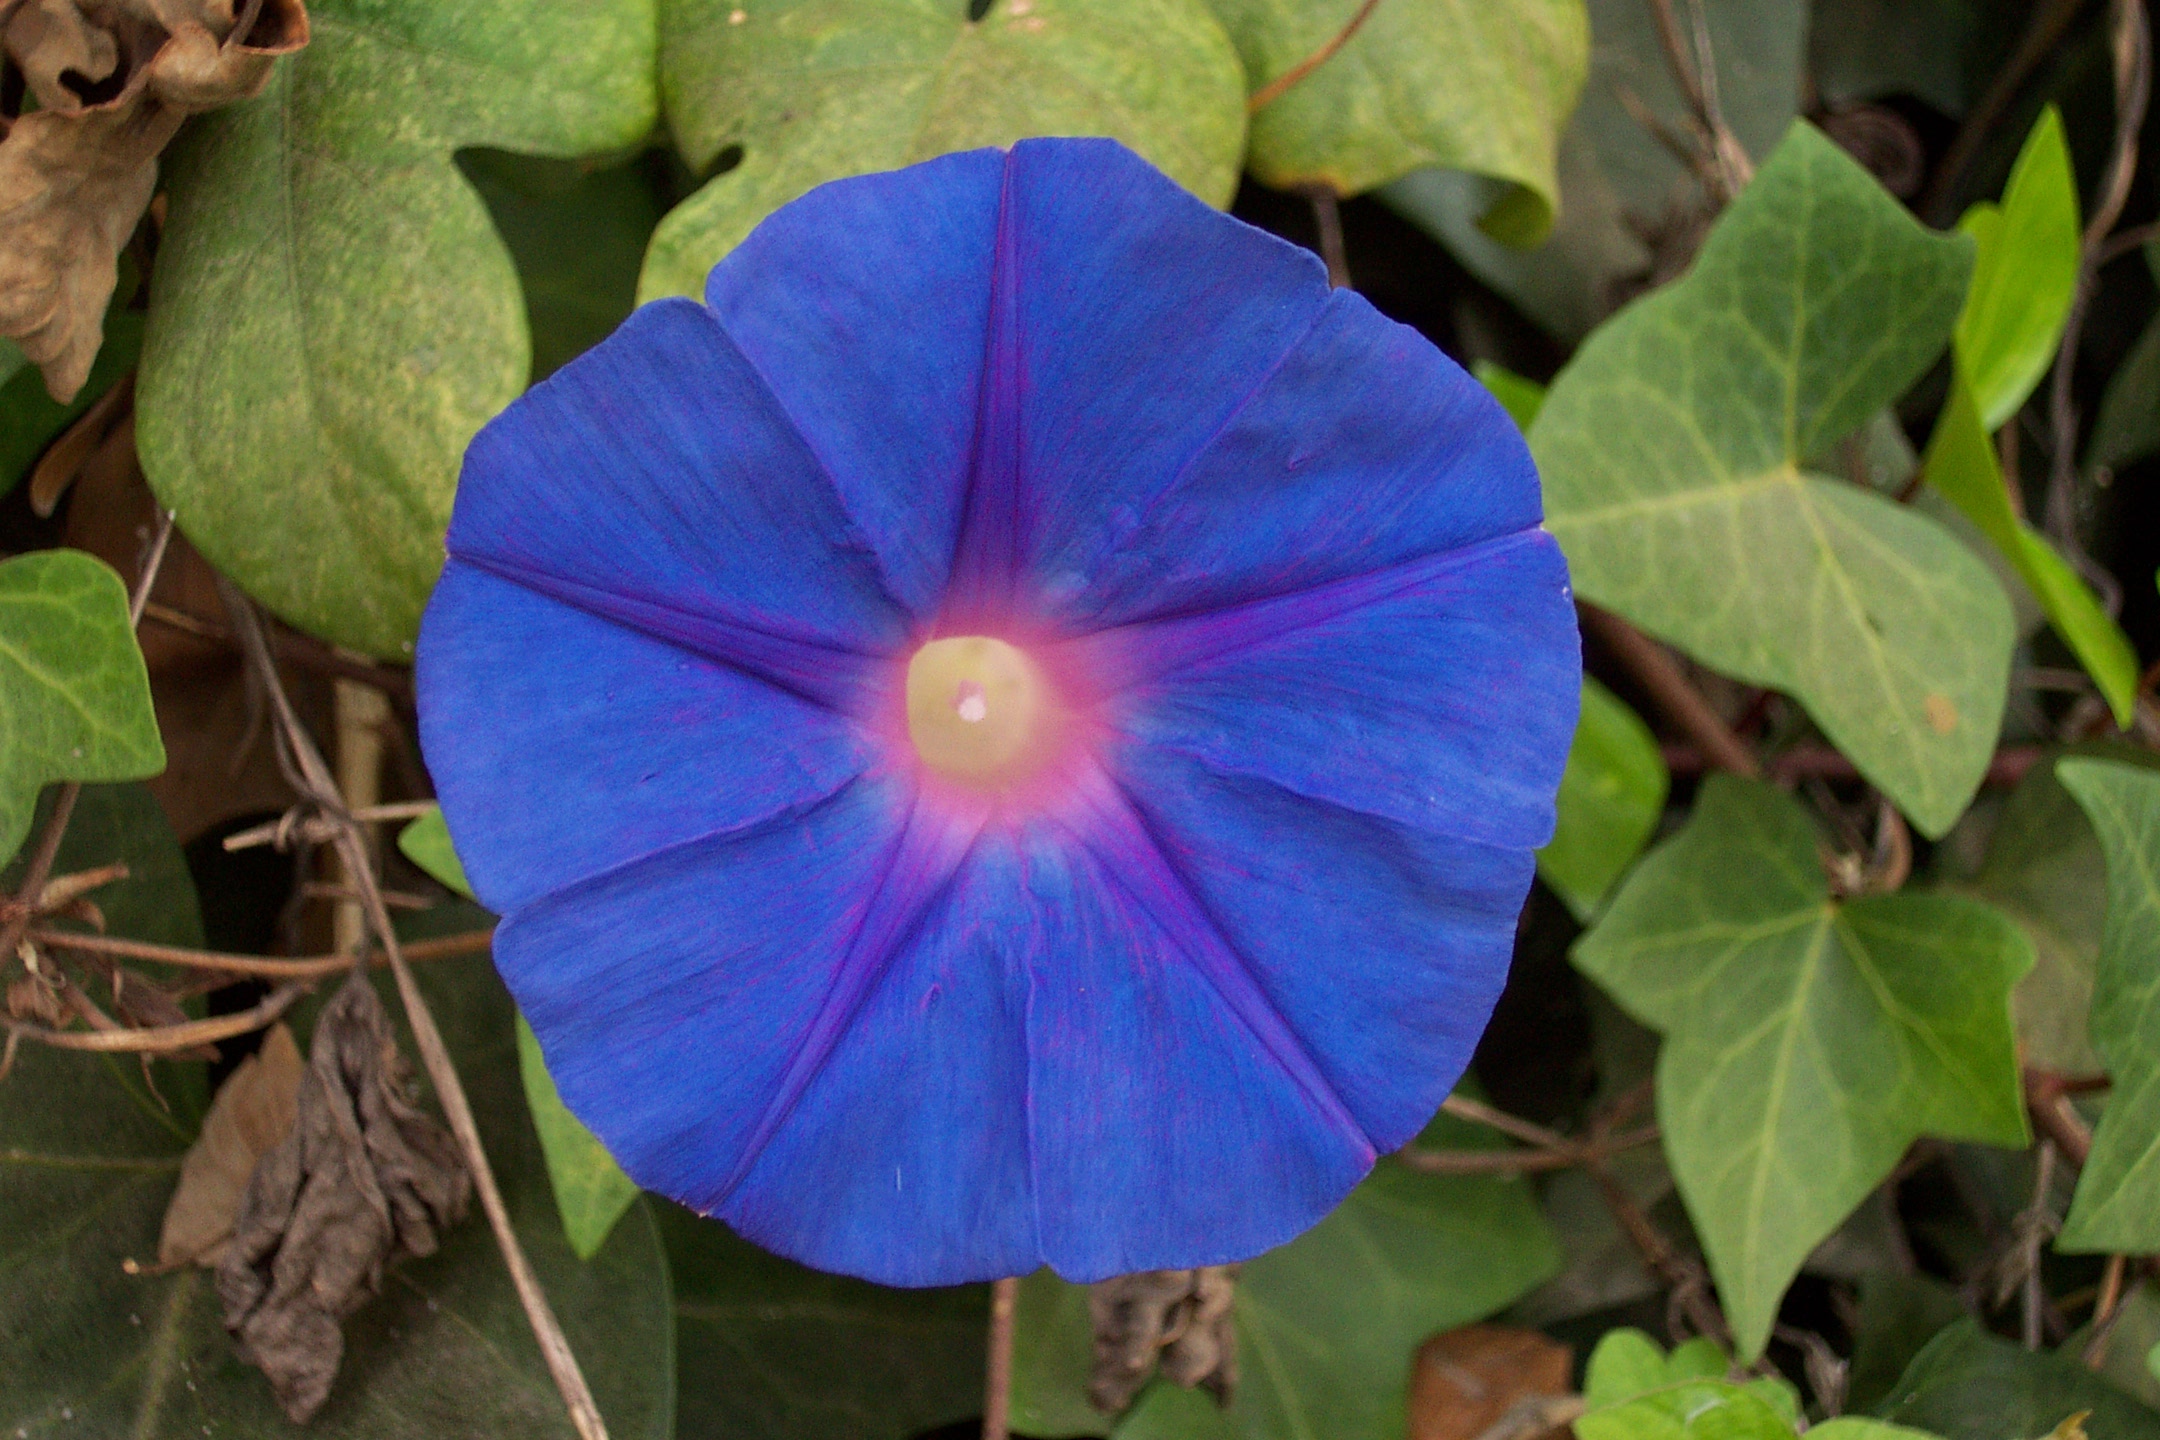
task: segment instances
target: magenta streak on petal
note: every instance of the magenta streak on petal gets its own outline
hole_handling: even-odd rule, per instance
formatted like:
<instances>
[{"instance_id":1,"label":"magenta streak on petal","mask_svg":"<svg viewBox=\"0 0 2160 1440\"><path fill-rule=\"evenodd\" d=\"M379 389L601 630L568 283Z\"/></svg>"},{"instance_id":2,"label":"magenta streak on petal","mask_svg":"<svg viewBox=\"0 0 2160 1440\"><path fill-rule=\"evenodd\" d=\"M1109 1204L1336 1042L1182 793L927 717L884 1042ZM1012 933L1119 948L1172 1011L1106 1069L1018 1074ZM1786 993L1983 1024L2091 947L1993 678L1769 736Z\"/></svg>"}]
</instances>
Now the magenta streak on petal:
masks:
<instances>
[{"instance_id":1,"label":"magenta streak on petal","mask_svg":"<svg viewBox=\"0 0 2160 1440\"><path fill-rule=\"evenodd\" d=\"M774 1133L784 1124L809 1086L833 1054L863 1004L900 949L911 940L927 913L959 871L980 829L980 820L930 807L911 797L908 817L867 896L832 986L789 1062L778 1087L746 1141L736 1165L717 1193L716 1211L738 1189Z\"/></svg>"},{"instance_id":2,"label":"magenta streak on petal","mask_svg":"<svg viewBox=\"0 0 2160 1440\"><path fill-rule=\"evenodd\" d=\"M1437 579L1478 566L1496 556L1527 545L1550 542L1541 525L1497 537L1461 549L1428 556L1342 579L1221 608L1119 627L1069 642L1108 691L1119 691L1149 684L1191 667L1210 663L1418 590Z\"/></svg>"},{"instance_id":3,"label":"magenta streak on petal","mask_svg":"<svg viewBox=\"0 0 2160 1440\"><path fill-rule=\"evenodd\" d=\"M1017 242L1013 211L1014 164L1008 150L1000 198L984 369L979 398L976 429L944 615L940 616L941 633L970 633L984 614L1009 610L1027 545L1020 417L1023 387L1018 309Z\"/></svg>"},{"instance_id":4,"label":"magenta streak on petal","mask_svg":"<svg viewBox=\"0 0 2160 1440\"><path fill-rule=\"evenodd\" d=\"M460 554L457 558L463 563L594 616L725 665L827 709L854 715L864 709L864 692L883 656L840 648L825 640L788 635L729 616L696 614L663 604L614 593L538 570L490 558Z\"/></svg>"},{"instance_id":5,"label":"magenta streak on petal","mask_svg":"<svg viewBox=\"0 0 2160 1440\"><path fill-rule=\"evenodd\" d=\"M1090 813L1067 831L1154 921L1269 1055L1339 1132L1359 1141L1369 1162L1378 1156L1371 1139L1326 1078L1305 1045L1258 981L1253 967L1238 950L1108 768L1098 766L1086 786Z\"/></svg>"}]
</instances>

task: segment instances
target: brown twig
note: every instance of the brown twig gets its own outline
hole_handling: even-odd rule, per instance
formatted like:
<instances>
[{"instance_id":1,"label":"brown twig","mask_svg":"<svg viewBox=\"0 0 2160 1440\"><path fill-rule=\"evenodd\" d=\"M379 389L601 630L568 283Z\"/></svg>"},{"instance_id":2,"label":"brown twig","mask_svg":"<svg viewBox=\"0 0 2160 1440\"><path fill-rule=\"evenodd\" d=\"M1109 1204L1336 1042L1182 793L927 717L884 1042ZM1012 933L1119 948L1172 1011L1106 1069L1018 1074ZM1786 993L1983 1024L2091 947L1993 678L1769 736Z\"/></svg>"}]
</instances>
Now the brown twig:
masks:
<instances>
[{"instance_id":1,"label":"brown twig","mask_svg":"<svg viewBox=\"0 0 2160 1440\"><path fill-rule=\"evenodd\" d=\"M993 1282L987 1340L984 1411L982 1429L983 1440L1008 1440L1010 1432L1010 1398L1012 1375L1014 1324L1019 1281L1014 1278L1004 1278Z\"/></svg>"},{"instance_id":2,"label":"brown twig","mask_svg":"<svg viewBox=\"0 0 2160 1440\"><path fill-rule=\"evenodd\" d=\"M1583 625L1645 688L1666 718L1688 735L1711 767L1758 779L1763 771L1752 751L1693 684L1670 652L1618 615L1585 602L1577 602Z\"/></svg>"},{"instance_id":3,"label":"brown twig","mask_svg":"<svg viewBox=\"0 0 2160 1440\"><path fill-rule=\"evenodd\" d=\"M1248 114L1256 113L1277 99L1334 56L1359 30L1378 7L1380 0L1364 0L1347 24L1317 50L1251 95L1248 100Z\"/></svg>"},{"instance_id":4,"label":"brown twig","mask_svg":"<svg viewBox=\"0 0 2160 1440\"><path fill-rule=\"evenodd\" d=\"M606 1427L567 1340L517 1238L487 1158L469 1102L445 1044L405 956L376 883L363 834L358 824L345 824L334 840L348 877L361 888L367 918L389 962L420 1055L452 1131L463 1149L475 1188L548 1368L582 1440L606 1440ZM343 803L330 771L286 695L262 625L249 600L221 575L218 583L249 664L268 693L284 745L310 799L327 814L343 816Z\"/></svg>"},{"instance_id":5,"label":"brown twig","mask_svg":"<svg viewBox=\"0 0 2160 1440\"><path fill-rule=\"evenodd\" d=\"M410 709L412 702L412 684L409 670L356 657L303 634L273 623L268 626L269 642L278 659L316 672L369 685L386 693L400 707ZM237 651L240 646L230 630L184 610L159 603L146 606L145 620Z\"/></svg>"},{"instance_id":6,"label":"brown twig","mask_svg":"<svg viewBox=\"0 0 2160 1440\"><path fill-rule=\"evenodd\" d=\"M295 843L318 845L333 841L337 829L337 822L307 815L301 806L274 821L264 823L225 837L221 846L227 853L268 844L284 850ZM416 819L435 809L438 803L432 799L358 807L349 812L353 820L363 823Z\"/></svg>"},{"instance_id":7,"label":"brown twig","mask_svg":"<svg viewBox=\"0 0 2160 1440\"><path fill-rule=\"evenodd\" d=\"M2111 0L2111 48L2117 124L2099 198L2083 232L2076 285L2057 348L2050 385L2049 414L2052 450L2044 516L2048 534L2097 592L2111 613L2120 607L2120 588L2113 576L2087 554L2077 530L2077 450L2079 417L2072 386L2083 325L2096 291L2103 250L2127 200L2138 161L2138 141L2151 91L2151 36L2143 0Z\"/></svg>"},{"instance_id":8,"label":"brown twig","mask_svg":"<svg viewBox=\"0 0 2160 1440\"><path fill-rule=\"evenodd\" d=\"M1499 1151L1404 1149L1396 1152L1396 1159L1419 1173L1453 1175L1481 1175L1538 1173L1589 1165L1634 1148L1657 1142L1662 1136L1659 1127L1654 1124L1615 1134L1604 1140L1564 1140L1556 1146Z\"/></svg>"},{"instance_id":9,"label":"brown twig","mask_svg":"<svg viewBox=\"0 0 2160 1440\"><path fill-rule=\"evenodd\" d=\"M355 955L344 953L290 959L198 950L61 930L32 929L27 938L45 947L174 965L191 969L280 980L313 980L343 973L355 965ZM492 928L406 945L402 951L408 961L421 962L483 953L488 949L494 932ZM377 946L361 952L360 960L382 967L389 962Z\"/></svg>"},{"instance_id":10,"label":"brown twig","mask_svg":"<svg viewBox=\"0 0 2160 1440\"><path fill-rule=\"evenodd\" d=\"M1339 198L1333 187L1323 183L1301 188L1313 208L1320 253L1326 266L1330 286L1337 289L1348 288L1351 284L1344 238L1340 217Z\"/></svg>"},{"instance_id":11,"label":"brown twig","mask_svg":"<svg viewBox=\"0 0 2160 1440\"><path fill-rule=\"evenodd\" d=\"M2090 1337L2082 1355L2083 1364L2096 1371L2104 1365L2112 1333L2126 1307L2122 1304L2127 1288L2125 1284L2128 1261L2126 1255L2110 1254L2105 1264Z\"/></svg>"},{"instance_id":12,"label":"brown twig","mask_svg":"<svg viewBox=\"0 0 2160 1440\"><path fill-rule=\"evenodd\" d=\"M2071 1167L2081 1170L2087 1161L2092 1143L2092 1133L2078 1114L2070 1098L2073 1094L2104 1087L2104 1078L2097 1084L2079 1077L2068 1077L2029 1068L2024 1073L2024 1087L2027 1110L2034 1127Z\"/></svg>"},{"instance_id":13,"label":"brown twig","mask_svg":"<svg viewBox=\"0 0 2160 1440\"><path fill-rule=\"evenodd\" d=\"M188 1049L217 1042L269 1026L313 987L305 982L283 986L248 1011L170 1026L131 1028L116 1026L106 1016L107 1024L87 1031L55 1030L11 1020L5 1022L10 1034L58 1049L111 1053L154 1053Z\"/></svg>"},{"instance_id":14,"label":"brown twig","mask_svg":"<svg viewBox=\"0 0 2160 1440\"><path fill-rule=\"evenodd\" d=\"M1719 205L1730 201L1752 179L1753 163L1723 119L1706 21L1699 4L1691 4L1693 44L1684 36L1670 0L1648 0L1668 67L1704 141L1706 153L1695 167L1713 191Z\"/></svg>"},{"instance_id":15,"label":"brown twig","mask_svg":"<svg viewBox=\"0 0 2160 1440\"><path fill-rule=\"evenodd\" d=\"M1934 224L1947 224L1952 217L1948 211L1964 172L1999 119L2034 70L2046 58L2085 6L2086 0L2052 0L2036 9L2018 48L1965 119L1940 163L1918 210Z\"/></svg>"}]
</instances>

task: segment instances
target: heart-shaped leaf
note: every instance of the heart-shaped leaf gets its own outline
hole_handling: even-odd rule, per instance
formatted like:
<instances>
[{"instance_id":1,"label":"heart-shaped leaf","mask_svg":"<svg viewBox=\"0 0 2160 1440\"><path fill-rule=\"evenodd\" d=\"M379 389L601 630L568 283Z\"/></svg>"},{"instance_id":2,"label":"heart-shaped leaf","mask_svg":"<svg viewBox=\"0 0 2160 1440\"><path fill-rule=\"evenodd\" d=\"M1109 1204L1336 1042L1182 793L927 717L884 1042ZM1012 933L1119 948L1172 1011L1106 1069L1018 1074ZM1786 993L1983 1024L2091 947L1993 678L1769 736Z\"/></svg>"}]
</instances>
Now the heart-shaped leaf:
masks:
<instances>
[{"instance_id":1,"label":"heart-shaped leaf","mask_svg":"<svg viewBox=\"0 0 2160 1440\"><path fill-rule=\"evenodd\" d=\"M1992 752L2006 691L2014 619L2000 587L1982 563L1940 526L1881 496L1803 468L1904 390L1939 355L1957 316L1969 268L1969 240L1927 233L1852 160L1811 126L1798 123L1713 230L1688 276L1626 308L1595 333L1555 381L1531 434L1551 518L1579 593L1734 677L1792 692L1827 735L1930 836L1944 833L1975 792Z\"/></svg>"},{"instance_id":2,"label":"heart-shaped leaf","mask_svg":"<svg viewBox=\"0 0 2160 1440\"><path fill-rule=\"evenodd\" d=\"M1796 802L1761 783L1711 776L1687 827L1641 862L1573 953L1576 963L1637 1018L1665 1035L1657 1066L1658 1107L1667 1155L1708 1257L1744 1359L1760 1354L1784 1291L1814 1246L1831 1233L1922 1134L2019 1146L2027 1140L2008 992L2031 965L2031 946L2011 922L1982 903L1944 895L1895 894L1839 901L1829 893L1812 821Z\"/></svg>"},{"instance_id":3,"label":"heart-shaped leaf","mask_svg":"<svg viewBox=\"0 0 2160 1440\"><path fill-rule=\"evenodd\" d=\"M532 347L511 257L451 156L459 147L487 146L568 156L628 147L644 138L655 117L653 0L604 0L539 8L500 0L318 0L309 47L280 64L262 96L197 121L166 167L173 204L156 265L138 398L139 445L150 482L206 556L290 622L355 649L395 658L407 654L435 576L461 456L472 433L526 387Z\"/></svg>"}]
</instances>

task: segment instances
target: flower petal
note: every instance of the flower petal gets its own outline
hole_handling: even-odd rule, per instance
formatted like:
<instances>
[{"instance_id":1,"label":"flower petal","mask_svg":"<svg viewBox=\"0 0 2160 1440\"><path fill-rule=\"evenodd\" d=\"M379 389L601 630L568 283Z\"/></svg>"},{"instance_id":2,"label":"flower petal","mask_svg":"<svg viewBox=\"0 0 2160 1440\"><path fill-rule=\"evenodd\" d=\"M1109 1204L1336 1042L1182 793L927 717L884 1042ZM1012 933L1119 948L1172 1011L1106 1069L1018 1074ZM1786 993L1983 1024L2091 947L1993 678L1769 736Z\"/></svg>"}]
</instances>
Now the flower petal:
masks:
<instances>
[{"instance_id":1,"label":"flower petal","mask_svg":"<svg viewBox=\"0 0 2160 1440\"><path fill-rule=\"evenodd\" d=\"M1028 1022L1031 1134L1037 1209L1045 1258L1068 1279L1090 1281L1121 1273L1241 1260L1288 1240L1324 1216L1370 1169L1376 1151L1233 949L1122 797L1113 795L1073 837L1037 838L1027 852L1028 885L1034 918Z\"/></svg>"},{"instance_id":2,"label":"flower petal","mask_svg":"<svg viewBox=\"0 0 2160 1440\"><path fill-rule=\"evenodd\" d=\"M1133 748L1166 747L1192 756L1220 775L1252 775L1311 797L1423 830L1525 851L1550 838L1554 797L1579 704L1580 656L1563 560L1548 534L1533 531L1326 586L1100 637L1103 669L1122 673L1126 687L1113 721Z\"/></svg>"},{"instance_id":3,"label":"flower petal","mask_svg":"<svg viewBox=\"0 0 2160 1440\"><path fill-rule=\"evenodd\" d=\"M887 589L922 621L936 615L949 573L975 430L1005 158L999 150L979 150L944 157L901 171L835 181L776 211L711 272L705 297L742 352L762 374L829 474L844 508L874 549Z\"/></svg>"},{"instance_id":4,"label":"flower petal","mask_svg":"<svg viewBox=\"0 0 2160 1440\"><path fill-rule=\"evenodd\" d=\"M1040 551L1037 562L1047 589L1072 596L1060 608L1072 624L1092 627L1200 611L1317 586L1482 544L1536 527L1541 516L1538 479L1519 431L1486 390L1420 335L1379 315L1360 295L1337 290L1314 323L1210 439L1176 474L1136 476L1120 499L1135 509L1117 522L1057 531L1057 548ZM1188 404L1167 386L1150 403L1158 407Z\"/></svg>"},{"instance_id":5,"label":"flower petal","mask_svg":"<svg viewBox=\"0 0 2160 1440\"><path fill-rule=\"evenodd\" d=\"M1136 754L1120 778L1167 860L1379 1150L1405 1144L1427 1123L1468 1063L1507 974L1518 915L1534 869L1533 854L1426 834L1371 816L1306 799L1264 780L1221 776L1173 752Z\"/></svg>"},{"instance_id":6,"label":"flower petal","mask_svg":"<svg viewBox=\"0 0 2160 1440\"><path fill-rule=\"evenodd\" d=\"M812 803L837 790L875 758L855 727L824 709L721 664L639 634L452 559L430 605L416 659L422 740L459 853L482 901L504 915L553 890L695 837L731 830Z\"/></svg>"},{"instance_id":7,"label":"flower petal","mask_svg":"<svg viewBox=\"0 0 2160 1440\"><path fill-rule=\"evenodd\" d=\"M530 391L480 432L468 450L447 543L451 555L579 606L699 650L834 704L852 695L860 655L889 651L906 636L906 615L885 591L867 545L811 452L760 377L703 305L668 299L640 308L614 335Z\"/></svg>"},{"instance_id":8,"label":"flower petal","mask_svg":"<svg viewBox=\"0 0 2160 1440\"><path fill-rule=\"evenodd\" d=\"M1132 530L1148 500L1197 454L1305 331L1328 300L1324 269L1306 252L1248 226L1230 222L1126 149L1108 140L1023 141L1011 149L1001 225L981 430L953 586L961 596L1000 606L1029 555L1050 559L1052 578L1070 586L1088 554L1099 554Z\"/></svg>"}]
</instances>

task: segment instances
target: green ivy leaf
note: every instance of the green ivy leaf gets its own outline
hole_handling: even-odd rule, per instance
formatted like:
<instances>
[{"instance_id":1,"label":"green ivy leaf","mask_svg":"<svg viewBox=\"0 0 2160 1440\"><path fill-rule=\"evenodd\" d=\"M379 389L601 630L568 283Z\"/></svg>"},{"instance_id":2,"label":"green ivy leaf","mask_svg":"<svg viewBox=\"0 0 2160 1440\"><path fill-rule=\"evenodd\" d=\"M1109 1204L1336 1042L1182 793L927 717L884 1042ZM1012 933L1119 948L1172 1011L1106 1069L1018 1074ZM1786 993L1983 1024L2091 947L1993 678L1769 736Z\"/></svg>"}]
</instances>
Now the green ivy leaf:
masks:
<instances>
[{"instance_id":1,"label":"green ivy leaf","mask_svg":"<svg viewBox=\"0 0 2160 1440\"><path fill-rule=\"evenodd\" d=\"M521 1015L517 1021L518 1061L524 1090L544 1154L552 1190L569 1244L581 1260L591 1260L600 1251L614 1227L641 1193L600 1141L565 1105L548 1071L537 1038Z\"/></svg>"},{"instance_id":2,"label":"green ivy leaf","mask_svg":"<svg viewBox=\"0 0 2160 1440\"><path fill-rule=\"evenodd\" d=\"M2011 562L2055 628L2097 684L2122 729L2130 727L2140 669L2134 647L2087 586L2049 542L2014 513L1995 448L1961 364L1952 381L1951 398L1931 438L1925 462L1927 481L1949 498Z\"/></svg>"},{"instance_id":3,"label":"green ivy leaf","mask_svg":"<svg viewBox=\"0 0 2160 1440\"><path fill-rule=\"evenodd\" d=\"M679 1366L678 1434L685 1440L898 1440L981 1412L987 1287L901 1290L807 1270L737 1238L722 1224L655 1200L674 1276Z\"/></svg>"},{"instance_id":4,"label":"green ivy leaf","mask_svg":"<svg viewBox=\"0 0 2160 1440\"><path fill-rule=\"evenodd\" d=\"M1955 320L1969 268L1970 241L1927 233L1852 160L1811 126L1798 123L1715 227L1687 277L1633 304L1594 333L1555 382L1530 438L1545 484L1550 526L1566 552L1578 592L1730 675L1793 693L1832 740L1930 836L1940 836L1964 808L1986 771L2005 697L2014 621L2006 598L1983 564L1938 525L1861 488L1807 472L1802 462L1853 431L1915 379L1939 353Z\"/></svg>"},{"instance_id":5,"label":"green ivy leaf","mask_svg":"<svg viewBox=\"0 0 2160 1440\"><path fill-rule=\"evenodd\" d=\"M1298 1239L1248 1262L1239 1276L1236 1303L1239 1381L1231 1416L1248 1440L1392 1440L1403 1433L1405 1391L1412 1352L1428 1335L1493 1314L1558 1271L1560 1254L1525 1178L1422 1175L1387 1157L1333 1214ZM1106 1422L1085 1400L1091 1332L1085 1291L1045 1271L1024 1281L1016 1322L1014 1429L1043 1437L1101 1434ZM1442 1114L1419 1143L1458 1150L1502 1145L1491 1132Z\"/></svg>"},{"instance_id":6,"label":"green ivy leaf","mask_svg":"<svg viewBox=\"0 0 2160 1440\"><path fill-rule=\"evenodd\" d=\"M1502 183L1480 223L1493 237L1517 246L1535 245L1550 231L1560 200L1554 161L1558 138L1584 85L1591 29L1581 0L1391 0L1377 8L1340 51L1254 115L1247 167L1262 183L1285 189L1320 183L1351 196L1428 167L1471 172ZM1313 55L1347 25L1363 0L1209 0L1235 43L1254 91Z\"/></svg>"},{"instance_id":7,"label":"green ivy leaf","mask_svg":"<svg viewBox=\"0 0 2160 1440\"><path fill-rule=\"evenodd\" d=\"M2160 1440L2160 1414L2135 1401L2085 1368L2073 1353L2027 1351L2016 1343L1991 1336L1973 1320L1963 1318L1943 1331L1915 1358L1878 1412L1885 1419L1951 1440L2000 1440L2050 1436L2066 1415L2087 1411L2086 1432L2110 1440Z\"/></svg>"},{"instance_id":8,"label":"green ivy leaf","mask_svg":"<svg viewBox=\"0 0 2160 1440\"><path fill-rule=\"evenodd\" d=\"M128 616L128 598L119 577L106 564L79 550L38 551L0 563L0 855L14 856L25 840L40 788L53 781L115 781L147 778L165 769L165 754L151 702L147 671Z\"/></svg>"},{"instance_id":9,"label":"green ivy leaf","mask_svg":"<svg viewBox=\"0 0 2160 1440\"><path fill-rule=\"evenodd\" d=\"M1580 716L1558 792L1556 829L1552 840L1538 853L1538 872L1580 922L1588 923L1610 888L1654 834L1666 800L1670 777L1654 737L1637 715L1595 680L1585 675Z\"/></svg>"},{"instance_id":10,"label":"green ivy leaf","mask_svg":"<svg viewBox=\"0 0 2160 1440\"><path fill-rule=\"evenodd\" d=\"M1685 829L1642 861L1574 952L1575 962L1633 1015L1666 1037L1657 1065L1658 1107L1668 1158L1705 1248L1743 1357L1759 1355L1785 1289L1815 1244L1831 1233L1922 1134L2022 1146L2027 1136L2007 996L2031 963L2030 945L2008 920L1978 902L1949 896L1905 894L1838 900L1828 892L1813 824L1798 804L1767 785L1713 775Z\"/></svg>"},{"instance_id":11,"label":"green ivy leaf","mask_svg":"<svg viewBox=\"0 0 2160 1440\"><path fill-rule=\"evenodd\" d=\"M1957 359L1969 381L1984 430L1994 432L2018 412L2051 363L2074 295L2082 251L2076 182L2059 112L2049 103L2028 136L2011 171L2000 205L1983 202L1968 209L1958 227L1975 239L1977 249L1971 285L1953 337Z\"/></svg>"},{"instance_id":12,"label":"green ivy leaf","mask_svg":"<svg viewBox=\"0 0 2160 1440\"><path fill-rule=\"evenodd\" d=\"M2107 857L2108 904L2105 933L2094 985L2090 1036L2114 1083L2057 1244L2063 1250L2143 1253L2160 1249L2160 773L2079 757L2058 762L2056 774L2091 819Z\"/></svg>"},{"instance_id":13,"label":"green ivy leaf","mask_svg":"<svg viewBox=\"0 0 2160 1440\"><path fill-rule=\"evenodd\" d=\"M736 161L663 219L646 258L639 298L700 294L709 269L771 212L828 180L902 166L945 153L1044 135L1103 135L1122 141L1211 204L1227 205L1235 189L1245 134L1244 83L1235 52L1202 0L996 0L979 21L968 20L969 0L772 0L750 8L729 0L682 0L666 7L661 49L662 88L668 121L685 160L702 175L732 150Z\"/></svg>"},{"instance_id":14,"label":"green ivy leaf","mask_svg":"<svg viewBox=\"0 0 2160 1440\"><path fill-rule=\"evenodd\" d=\"M193 1266L168 1275L126 1275L121 1260L154 1258L161 1219L194 1127L193 1113L170 1114L145 1090L133 1057L98 1057L23 1047L0 1116L0 1311L0 1433L128 1435L150 1440L198 1440L207 1423L221 1436L274 1440L294 1434L260 1373L239 1361L223 1328L211 1275ZM642 1206L590 1266L570 1255L550 1206L537 1142L517 1094L511 1007L489 965L479 960L424 966L418 976L462 1073L513 1222L615 1436L665 1440L673 1435L674 1352L665 1261L650 1215ZM330 1440L438 1440L445 1435L571 1436L572 1428L534 1342L486 1223L477 1213L448 1235L437 1255L394 1266L380 1295L345 1322L347 1350L328 1404L307 1431ZM200 1086L200 1066L165 1066L160 1087L184 1071ZM452 919L469 927L476 913L457 906Z\"/></svg>"},{"instance_id":15,"label":"green ivy leaf","mask_svg":"<svg viewBox=\"0 0 2160 1440\"><path fill-rule=\"evenodd\" d=\"M641 1192L595 1135L567 1107L549 1073L539 1042L521 1015L516 1021L518 1062L523 1088L545 1158L551 1187L570 1247L583 1260L591 1260L601 1248L616 1224ZM454 848L439 806L411 821L398 835L398 846L408 859L441 883L470 899L473 892Z\"/></svg>"},{"instance_id":16,"label":"green ivy leaf","mask_svg":"<svg viewBox=\"0 0 2160 1440\"><path fill-rule=\"evenodd\" d=\"M311 7L312 43L279 65L262 96L195 121L167 164L172 206L156 267L138 400L139 445L150 482L206 556L292 623L352 648L394 658L407 655L437 570L461 455L473 432L526 387L532 348L511 256L451 153L469 145L568 155L631 147L654 121L652 0L533 7L504 0L323 0Z\"/></svg>"},{"instance_id":17,"label":"green ivy leaf","mask_svg":"<svg viewBox=\"0 0 2160 1440\"><path fill-rule=\"evenodd\" d=\"M1677 1347L1668 1356L1641 1330L1619 1327L1602 1336L1586 1368L1583 1397L1588 1410L1574 1425L1581 1440L1670 1440L1697 1435L1729 1440L1791 1440L1802 1413L1797 1391L1780 1377L1766 1376L1739 1383L1728 1381L1732 1359L1713 1341L1700 1337Z\"/></svg>"}]
</instances>

